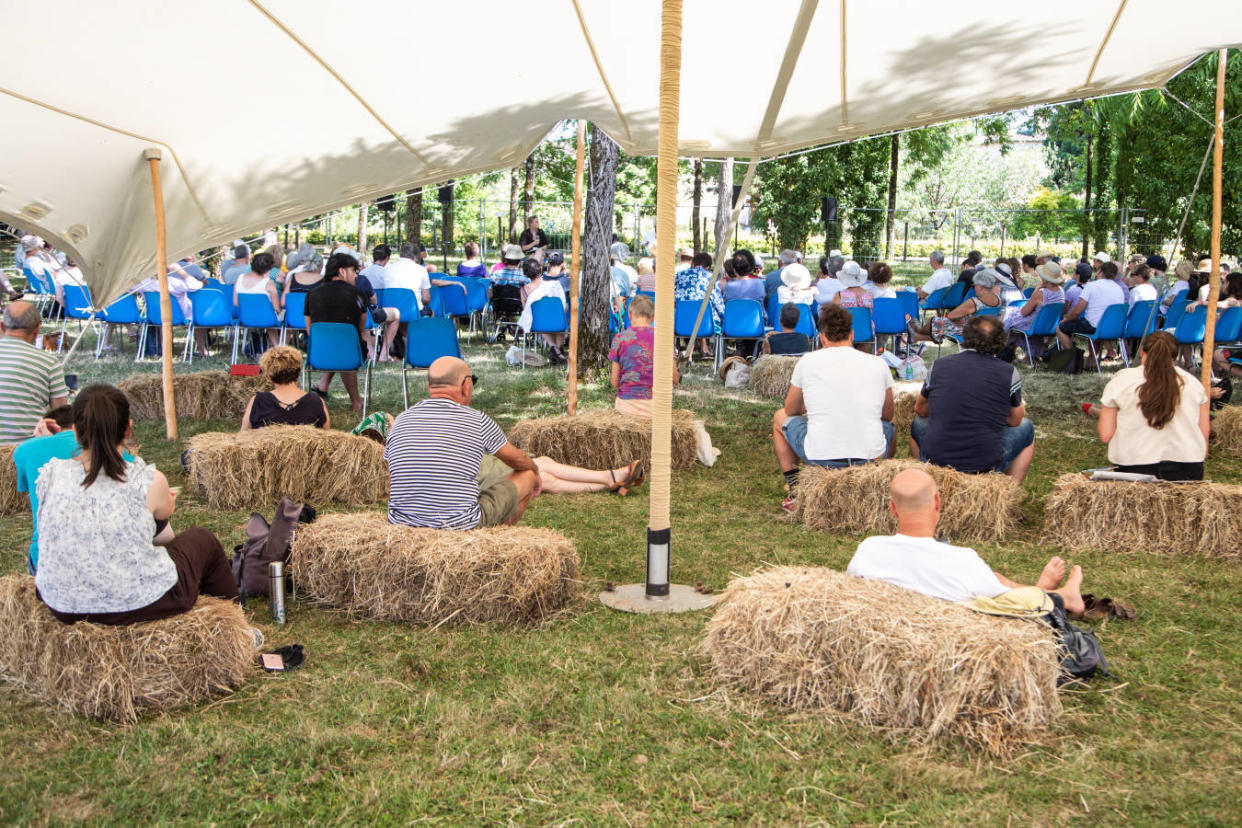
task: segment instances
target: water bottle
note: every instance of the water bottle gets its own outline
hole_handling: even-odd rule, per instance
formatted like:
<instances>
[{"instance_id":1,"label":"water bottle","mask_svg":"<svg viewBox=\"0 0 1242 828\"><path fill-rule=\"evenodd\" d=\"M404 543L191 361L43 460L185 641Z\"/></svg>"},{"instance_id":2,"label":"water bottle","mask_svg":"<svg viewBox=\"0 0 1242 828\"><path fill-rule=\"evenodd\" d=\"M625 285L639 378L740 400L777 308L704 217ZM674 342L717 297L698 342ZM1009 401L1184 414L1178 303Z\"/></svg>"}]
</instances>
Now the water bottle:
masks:
<instances>
[{"instance_id":1,"label":"water bottle","mask_svg":"<svg viewBox=\"0 0 1242 828\"><path fill-rule=\"evenodd\" d=\"M913 370L909 354L904 362L904 378L907 382L913 380Z\"/></svg>"},{"instance_id":2,"label":"water bottle","mask_svg":"<svg viewBox=\"0 0 1242 828\"><path fill-rule=\"evenodd\" d=\"M270 600L271 617L273 622L277 624L284 624L286 620L285 605L285 582L283 562L274 561L269 564Z\"/></svg>"}]
</instances>

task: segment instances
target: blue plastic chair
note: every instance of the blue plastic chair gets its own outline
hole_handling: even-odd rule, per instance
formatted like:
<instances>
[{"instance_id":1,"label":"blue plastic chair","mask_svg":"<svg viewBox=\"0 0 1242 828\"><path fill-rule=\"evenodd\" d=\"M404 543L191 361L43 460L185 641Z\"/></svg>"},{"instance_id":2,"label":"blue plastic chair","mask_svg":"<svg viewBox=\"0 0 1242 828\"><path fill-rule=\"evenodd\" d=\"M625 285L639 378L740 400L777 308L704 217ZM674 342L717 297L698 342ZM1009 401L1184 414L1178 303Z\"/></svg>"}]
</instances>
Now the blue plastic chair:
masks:
<instances>
[{"instance_id":1,"label":"blue plastic chair","mask_svg":"<svg viewBox=\"0 0 1242 828\"><path fill-rule=\"evenodd\" d=\"M1165 314L1162 326L1164 330L1175 330L1176 326L1182 315L1185 311L1187 302L1186 298L1188 291L1184 289L1177 293Z\"/></svg>"},{"instance_id":2,"label":"blue plastic chair","mask_svg":"<svg viewBox=\"0 0 1242 828\"><path fill-rule=\"evenodd\" d=\"M352 325L341 323L320 322L311 324L308 334L308 344L303 377L304 389L310 384L310 375L313 371L330 372L354 372L365 368L362 416L365 417L369 400L369 386L371 367L360 342L358 329Z\"/></svg>"},{"instance_id":3,"label":"blue plastic chair","mask_svg":"<svg viewBox=\"0 0 1242 828\"><path fill-rule=\"evenodd\" d=\"M145 312L145 318L140 337L138 348L139 355L144 355L146 351L146 345L151 327L160 328L163 322L160 306L160 293L153 291L143 292ZM174 329L174 335L176 327L186 327L188 323L179 303L174 297L171 302L171 315L170 324Z\"/></svg>"},{"instance_id":4,"label":"blue plastic chair","mask_svg":"<svg viewBox=\"0 0 1242 828\"><path fill-rule=\"evenodd\" d=\"M420 313L417 299L413 290L406 288L387 288L377 292L377 299L381 307L395 308L399 312L402 323L412 321L420 317Z\"/></svg>"},{"instance_id":5,"label":"blue plastic chair","mask_svg":"<svg viewBox=\"0 0 1242 828\"><path fill-rule=\"evenodd\" d=\"M713 337L712 313L710 305L704 310L703 317L695 334L694 327L695 320L702 304L701 300L677 300L675 304L674 325L674 336L688 338L693 334L696 338L707 339Z\"/></svg>"},{"instance_id":6,"label":"blue plastic chair","mask_svg":"<svg viewBox=\"0 0 1242 828\"><path fill-rule=\"evenodd\" d=\"M927 296L922 305L922 309L925 313L931 311L939 311L946 308L945 299L950 287L946 287L935 290Z\"/></svg>"},{"instance_id":7,"label":"blue plastic chair","mask_svg":"<svg viewBox=\"0 0 1242 828\"><path fill-rule=\"evenodd\" d=\"M1155 311L1156 305L1156 300L1148 300L1134 303L1128 311L1120 343L1123 359L1127 367L1130 365L1126 340L1141 339L1155 329L1156 317Z\"/></svg>"},{"instance_id":8,"label":"blue plastic chair","mask_svg":"<svg viewBox=\"0 0 1242 828\"><path fill-rule=\"evenodd\" d=\"M1124 332L1128 306L1124 303L1117 303L1107 307L1099 321L1094 332L1090 334L1075 334L1076 337L1081 337L1089 342L1098 373L1102 373L1095 343L1099 341L1119 340Z\"/></svg>"},{"instance_id":9,"label":"blue plastic chair","mask_svg":"<svg viewBox=\"0 0 1242 828\"><path fill-rule=\"evenodd\" d=\"M440 318L417 318L410 321L407 331L406 351L402 366L402 384L403 408L408 407L408 385L407 370L412 369L426 369L437 359L443 356L462 357L455 324L450 319Z\"/></svg>"},{"instance_id":10,"label":"blue plastic chair","mask_svg":"<svg viewBox=\"0 0 1242 828\"><path fill-rule=\"evenodd\" d=\"M1184 313L1179 321L1174 333L1176 339L1179 345L1198 345L1203 343L1206 330L1207 312L1207 305L1200 305L1195 308Z\"/></svg>"},{"instance_id":11,"label":"blue plastic chair","mask_svg":"<svg viewBox=\"0 0 1242 828\"><path fill-rule=\"evenodd\" d=\"M1031 338L1055 336L1065 308L1065 303L1059 302L1042 305L1036 313L1034 321L1028 331L1019 331L1024 339L1024 350L1027 354L1030 365L1034 367Z\"/></svg>"},{"instance_id":12,"label":"blue plastic chair","mask_svg":"<svg viewBox=\"0 0 1242 828\"><path fill-rule=\"evenodd\" d=\"M46 282L43 277L31 268L23 265L22 271L27 283L27 288L36 295L36 303L42 308L49 302L54 300L54 282L48 273Z\"/></svg>"},{"instance_id":13,"label":"blue plastic chair","mask_svg":"<svg viewBox=\"0 0 1242 828\"><path fill-rule=\"evenodd\" d=\"M284 324L286 328L301 331L306 331L305 308L307 293L303 292L290 292L285 297L285 307Z\"/></svg>"},{"instance_id":14,"label":"blue plastic chair","mask_svg":"<svg viewBox=\"0 0 1242 828\"><path fill-rule=\"evenodd\" d=\"M232 363L237 364L241 330L277 328L281 330L281 344L284 340L283 327L274 310L268 296L264 294L238 294L238 319L235 326L232 359Z\"/></svg>"},{"instance_id":15,"label":"blue plastic chair","mask_svg":"<svg viewBox=\"0 0 1242 828\"><path fill-rule=\"evenodd\" d=\"M812 348L816 344L818 331L816 306L809 304L799 304L794 305L799 309L799 319L795 329L812 340ZM777 320L779 323L779 315Z\"/></svg>"},{"instance_id":16,"label":"blue plastic chair","mask_svg":"<svg viewBox=\"0 0 1242 828\"><path fill-rule=\"evenodd\" d=\"M1028 299L1032 296L1035 290L1035 287L1028 287L1022 291L1024 298Z\"/></svg>"},{"instance_id":17,"label":"blue plastic chair","mask_svg":"<svg viewBox=\"0 0 1242 828\"><path fill-rule=\"evenodd\" d=\"M232 332L234 328L233 309L231 298L218 289L204 288L188 294L192 309L192 316L189 327L183 361L189 361L192 365L194 331L198 328L217 329L222 328Z\"/></svg>"},{"instance_id":18,"label":"blue plastic chair","mask_svg":"<svg viewBox=\"0 0 1242 828\"><path fill-rule=\"evenodd\" d=\"M902 306L904 317L919 319L920 315L920 309L917 290L897 290L897 296Z\"/></svg>"},{"instance_id":19,"label":"blue plastic chair","mask_svg":"<svg viewBox=\"0 0 1242 828\"><path fill-rule=\"evenodd\" d=\"M530 334L542 333L551 334L566 333L569 327L567 314L564 304L560 298L552 296L547 296L538 300L530 305L531 315L530 330L526 331L526 336L521 337L522 364L523 370L526 365L525 357L527 340Z\"/></svg>"},{"instance_id":20,"label":"blue plastic chair","mask_svg":"<svg viewBox=\"0 0 1242 828\"><path fill-rule=\"evenodd\" d=\"M444 289L438 286L432 285L429 290L429 300L427 306L430 308L432 317L439 318L447 317L444 301L443 294ZM402 319L406 318L403 314Z\"/></svg>"},{"instance_id":21,"label":"blue plastic chair","mask_svg":"<svg viewBox=\"0 0 1242 828\"><path fill-rule=\"evenodd\" d=\"M897 342L901 336L906 334L907 306L899 296L898 298L878 298L874 300L872 311L872 323L874 334L878 336L893 336Z\"/></svg>"},{"instance_id":22,"label":"blue plastic chair","mask_svg":"<svg viewBox=\"0 0 1242 828\"><path fill-rule=\"evenodd\" d=\"M943 302L943 306L945 310L951 310L959 306L966 299L966 292L969 286L964 282L955 282L953 285L949 286L945 295Z\"/></svg>"},{"instance_id":23,"label":"blue plastic chair","mask_svg":"<svg viewBox=\"0 0 1242 828\"><path fill-rule=\"evenodd\" d=\"M1236 343L1242 335L1242 305L1224 309L1218 316L1215 331L1215 343L1218 345Z\"/></svg>"},{"instance_id":24,"label":"blue plastic chair","mask_svg":"<svg viewBox=\"0 0 1242 828\"><path fill-rule=\"evenodd\" d=\"M438 288L443 308L443 316L454 318L468 318L470 314L467 298L467 290L464 284L459 288L450 286ZM436 290L435 285L432 290Z\"/></svg>"},{"instance_id":25,"label":"blue plastic chair","mask_svg":"<svg viewBox=\"0 0 1242 828\"><path fill-rule=\"evenodd\" d=\"M766 319L766 326L774 329L779 330L779 322L780 312L783 305L780 301L777 293L773 293L768 299L765 307Z\"/></svg>"},{"instance_id":26,"label":"blue plastic chair","mask_svg":"<svg viewBox=\"0 0 1242 828\"><path fill-rule=\"evenodd\" d=\"M482 331L482 320L488 305L488 291L489 283L487 279L475 277L462 277L458 280L466 286L466 303L469 316L469 325L471 334L476 330L476 319L478 322L478 329Z\"/></svg>"},{"instance_id":27,"label":"blue plastic chair","mask_svg":"<svg viewBox=\"0 0 1242 828\"><path fill-rule=\"evenodd\" d=\"M66 284L63 289L63 295L64 303L61 321L60 335L57 348L58 352L63 350L66 327L69 319L75 319L82 323L93 322L97 314L93 311L89 290L83 286ZM79 326L79 336L81 335L82 325Z\"/></svg>"},{"instance_id":28,"label":"blue plastic chair","mask_svg":"<svg viewBox=\"0 0 1242 828\"><path fill-rule=\"evenodd\" d=\"M874 327L872 319L872 310L865 307L853 307L847 308L853 319L854 345L872 343L874 354L876 350L876 340Z\"/></svg>"},{"instance_id":29,"label":"blue plastic chair","mask_svg":"<svg viewBox=\"0 0 1242 828\"><path fill-rule=\"evenodd\" d=\"M764 338L765 332L762 304L758 300L740 299L726 301L721 327L721 334L717 337L715 363L717 371L721 362L724 349L724 341L730 339L756 340Z\"/></svg>"},{"instance_id":30,"label":"blue plastic chair","mask_svg":"<svg viewBox=\"0 0 1242 828\"><path fill-rule=\"evenodd\" d=\"M130 293L117 300L102 310L101 315L102 322L112 325L124 325L128 324L141 325L144 321L143 315L138 303L136 294ZM105 337L101 335L97 338L96 351L96 359L100 356L105 343ZM135 354L135 362L141 355L140 351Z\"/></svg>"}]
</instances>

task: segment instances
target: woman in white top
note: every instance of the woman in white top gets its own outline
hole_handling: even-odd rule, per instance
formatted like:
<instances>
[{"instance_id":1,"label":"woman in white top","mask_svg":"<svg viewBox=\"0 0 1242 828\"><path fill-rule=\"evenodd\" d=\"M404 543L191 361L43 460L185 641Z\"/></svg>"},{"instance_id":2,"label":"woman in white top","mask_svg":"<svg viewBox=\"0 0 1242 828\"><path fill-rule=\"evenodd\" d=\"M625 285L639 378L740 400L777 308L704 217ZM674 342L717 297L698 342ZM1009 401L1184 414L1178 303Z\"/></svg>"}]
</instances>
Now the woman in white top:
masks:
<instances>
[{"instance_id":1,"label":"woman in white top","mask_svg":"<svg viewBox=\"0 0 1242 828\"><path fill-rule=\"evenodd\" d=\"M239 276L234 286L233 303L235 307L239 305L240 294L264 295L268 297L274 312L279 319L282 312L281 300L276 283L269 278L269 272L275 267L274 258L265 251L254 256L251 266L251 272ZM270 347L278 345L278 329L269 327L266 331Z\"/></svg>"},{"instance_id":2,"label":"woman in white top","mask_svg":"<svg viewBox=\"0 0 1242 828\"><path fill-rule=\"evenodd\" d=\"M524 331L529 331L533 321L532 305L539 300L550 297L559 299L566 308L566 296L558 276L542 274L542 264L534 258L527 258L523 264L523 274L531 281L523 287L523 309L518 321L519 327ZM542 333L542 337L550 349L549 361L555 364L564 364L568 361L561 350L565 340L565 333Z\"/></svg>"},{"instance_id":3,"label":"woman in white top","mask_svg":"<svg viewBox=\"0 0 1242 828\"><path fill-rule=\"evenodd\" d=\"M52 459L42 468L36 482L38 500L39 558L35 584L39 596L57 618L66 624L84 620L104 624L129 624L169 617L190 610L200 593L236 601L237 588L221 545L209 531L197 527L178 534L161 549L153 544L158 522L166 522L175 509L175 496L161 472L137 459L127 462L121 454L131 429L128 400L117 388L96 383L84 389L73 403L74 429L82 453L71 459Z\"/></svg>"},{"instance_id":4,"label":"woman in white top","mask_svg":"<svg viewBox=\"0 0 1242 828\"><path fill-rule=\"evenodd\" d=\"M1131 307L1139 301L1155 301L1159 295L1155 287L1150 284L1151 270L1145 263L1140 263L1134 267L1129 275L1130 288L1129 303Z\"/></svg>"},{"instance_id":5,"label":"woman in white top","mask_svg":"<svg viewBox=\"0 0 1242 828\"><path fill-rule=\"evenodd\" d=\"M871 264L868 268L868 282L863 286L872 294L873 299L886 298L897 298L897 294L891 283L893 272L890 266L886 262L878 261Z\"/></svg>"},{"instance_id":6,"label":"woman in white top","mask_svg":"<svg viewBox=\"0 0 1242 828\"><path fill-rule=\"evenodd\" d=\"M816 298L816 291L811 285L811 276L808 270L804 265L795 262L787 265L782 269L780 278L782 283L778 288L777 295L781 305L788 303L807 305L814 305Z\"/></svg>"},{"instance_id":7,"label":"woman in white top","mask_svg":"<svg viewBox=\"0 0 1242 828\"><path fill-rule=\"evenodd\" d=\"M1150 474L1164 480L1202 480L1210 425L1208 400L1201 383L1193 376L1173 364L1178 351L1176 339L1168 332L1156 331L1146 338L1140 351L1142 366L1118 371L1106 386L1101 397L1098 428L1099 437L1108 445L1108 459L1120 471Z\"/></svg>"}]
</instances>

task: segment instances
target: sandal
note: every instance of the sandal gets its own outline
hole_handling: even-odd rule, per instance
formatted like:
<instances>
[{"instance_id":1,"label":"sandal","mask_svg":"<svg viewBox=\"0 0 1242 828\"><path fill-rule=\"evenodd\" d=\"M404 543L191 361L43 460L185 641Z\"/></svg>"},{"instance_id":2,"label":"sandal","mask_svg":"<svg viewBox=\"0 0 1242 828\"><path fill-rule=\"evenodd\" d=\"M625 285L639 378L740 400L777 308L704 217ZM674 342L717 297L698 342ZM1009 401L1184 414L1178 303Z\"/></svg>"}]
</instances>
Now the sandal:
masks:
<instances>
[{"instance_id":1,"label":"sandal","mask_svg":"<svg viewBox=\"0 0 1242 828\"><path fill-rule=\"evenodd\" d=\"M310 389L311 391L319 396L322 400L327 401L329 398L328 392L322 390L316 385L311 384Z\"/></svg>"},{"instance_id":2,"label":"sandal","mask_svg":"<svg viewBox=\"0 0 1242 828\"><path fill-rule=\"evenodd\" d=\"M1111 618L1122 620L1132 620L1136 618L1137 612L1135 608L1109 598L1097 598L1092 594L1084 594L1083 599L1085 607L1084 612L1077 616L1085 620L1097 620Z\"/></svg>"},{"instance_id":3,"label":"sandal","mask_svg":"<svg viewBox=\"0 0 1242 828\"><path fill-rule=\"evenodd\" d=\"M639 486L645 479L645 471L641 459L628 465L628 474L625 481L617 482L614 470L609 471L613 481L608 490L623 497L629 494L630 489Z\"/></svg>"}]
</instances>

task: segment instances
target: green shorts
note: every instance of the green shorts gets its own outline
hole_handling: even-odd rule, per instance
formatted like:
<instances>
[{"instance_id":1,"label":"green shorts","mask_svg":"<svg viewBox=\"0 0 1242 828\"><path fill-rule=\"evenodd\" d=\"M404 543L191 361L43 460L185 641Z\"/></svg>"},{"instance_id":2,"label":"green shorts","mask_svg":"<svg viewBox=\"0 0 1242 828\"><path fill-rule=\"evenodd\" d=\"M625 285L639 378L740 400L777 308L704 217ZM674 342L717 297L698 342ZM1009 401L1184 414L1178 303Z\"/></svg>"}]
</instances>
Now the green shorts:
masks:
<instances>
[{"instance_id":1,"label":"green shorts","mask_svg":"<svg viewBox=\"0 0 1242 828\"><path fill-rule=\"evenodd\" d=\"M477 479L479 489L478 502L481 512L480 527L490 527L504 524L510 521L516 513L519 505L519 498L517 488L508 476L513 472L511 468L493 455L483 455Z\"/></svg>"}]
</instances>

